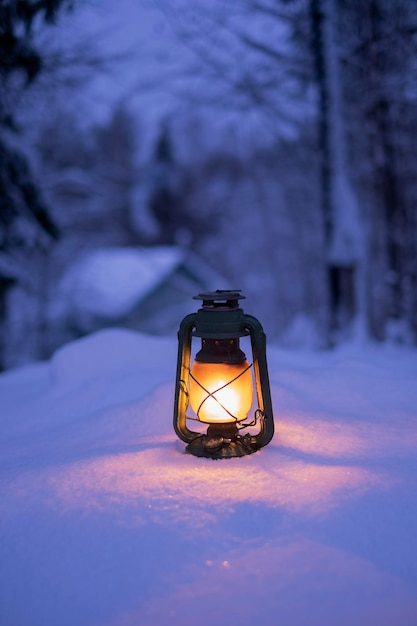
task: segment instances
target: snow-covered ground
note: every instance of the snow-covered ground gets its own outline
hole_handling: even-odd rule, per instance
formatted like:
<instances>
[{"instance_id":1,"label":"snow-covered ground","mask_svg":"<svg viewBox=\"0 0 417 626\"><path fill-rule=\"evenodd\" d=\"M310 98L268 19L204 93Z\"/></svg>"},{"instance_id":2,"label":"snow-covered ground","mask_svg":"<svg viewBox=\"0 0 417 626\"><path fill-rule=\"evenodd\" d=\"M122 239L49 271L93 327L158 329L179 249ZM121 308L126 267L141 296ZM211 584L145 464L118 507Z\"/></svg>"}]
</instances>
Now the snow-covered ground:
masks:
<instances>
[{"instance_id":1,"label":"snow-covered ground","mask_svg":"<svg viewBox=\"0 0 417 626\"><path fill-rule=\"evenodd\" d=\"M270 349L268 354L277 431L272 443L250 457L220 461L196 458L184 453L184 444L175 437L172 427L173 390L176 359L176 341L109 329L63 347L51 361L10 372L0 376L1 440L0 535L0 625L5 626L150 626L181 625L348 626L415 626L417 622L417 351L390 347L345 348L329 353L293 353Z\"/></svg>"}]
</instances>

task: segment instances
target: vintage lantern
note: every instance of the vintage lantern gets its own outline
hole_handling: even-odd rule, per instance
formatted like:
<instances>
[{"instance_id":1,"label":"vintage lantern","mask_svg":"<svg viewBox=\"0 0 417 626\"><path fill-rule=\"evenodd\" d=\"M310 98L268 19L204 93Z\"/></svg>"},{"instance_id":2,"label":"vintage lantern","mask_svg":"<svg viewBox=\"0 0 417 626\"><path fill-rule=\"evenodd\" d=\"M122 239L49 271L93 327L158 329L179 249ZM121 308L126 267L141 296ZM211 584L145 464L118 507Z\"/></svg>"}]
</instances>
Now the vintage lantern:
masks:
<instances>
[{"instance_id":1,"label":"vintage lantern","mask_svg":"<svg viewBox=\"0 0 417 626\"><path fill-rule=\"evenodd\" d=\"M179 438L188 444L186 450L194 455L216 459L242 456L253 453L270 442L274 433L274 425L266 356L266 338L260 323L255 317L245 314L238 302L245 297L237 290L218 290L214 292L199 294L193 298L203 302L198 312L187 315L180 324L174 413L174 429ZM253 362L249 363L240 347L240 337L250 336ZM201 346L191 367L192 337L201 337ZM206 433L193 431L188 426L190 419L208 425ZM256 390L256 406L252 420L247 417L253 403L253 382ZM193 412L187 415L190 407Z\"/></svg>"}]
</instances>

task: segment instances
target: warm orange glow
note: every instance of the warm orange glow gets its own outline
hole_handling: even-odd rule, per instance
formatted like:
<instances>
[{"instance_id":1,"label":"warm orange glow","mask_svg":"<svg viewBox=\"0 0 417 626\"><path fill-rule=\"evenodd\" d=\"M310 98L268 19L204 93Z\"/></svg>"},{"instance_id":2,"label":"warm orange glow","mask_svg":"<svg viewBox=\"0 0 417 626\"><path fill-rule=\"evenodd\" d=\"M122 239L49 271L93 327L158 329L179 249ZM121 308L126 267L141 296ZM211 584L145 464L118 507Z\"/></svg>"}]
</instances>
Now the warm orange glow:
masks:
<instances>
[{"instance_id":1,"label":"warm orange glow","mask_svg":"<svg viewBox=\"0 0 417 626\"><path fill-rule=\"evenodd\" d=\"M195 361L191 369L190 386L190 402L193 410L201 421L207 423L225 423L245 420L252 404L253 398L253 390L252 377L249 363L245 360L242 364L204 363Z\"/></svg>"}]
</instances>

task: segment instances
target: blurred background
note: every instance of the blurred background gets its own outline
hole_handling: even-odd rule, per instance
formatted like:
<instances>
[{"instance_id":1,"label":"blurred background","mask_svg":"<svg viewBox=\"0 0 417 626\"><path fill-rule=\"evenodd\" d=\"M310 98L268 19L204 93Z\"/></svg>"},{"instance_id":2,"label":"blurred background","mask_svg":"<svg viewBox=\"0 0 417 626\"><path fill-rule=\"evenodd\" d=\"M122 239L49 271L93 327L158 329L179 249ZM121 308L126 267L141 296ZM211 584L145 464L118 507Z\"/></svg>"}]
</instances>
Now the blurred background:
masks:
<instances>
[{"instance_id":1,"label":"blurred background","mask_svg":"<svg viewBox=\"0 0 417 626\"><path fill-rule=\"evenodd\" d=\"M343 342L383 341L415 345L417 340L417 153L417 9L408 0L141 0L18 0L0 0L0 369L48 358L61 344L106 326L124 326L155 334L175 334L182 316L197 309L191 297L203 289L241 288L247 298L242 307L261 319L270 341L289 348L329 349Z\"/></svg>"}]
</instances>

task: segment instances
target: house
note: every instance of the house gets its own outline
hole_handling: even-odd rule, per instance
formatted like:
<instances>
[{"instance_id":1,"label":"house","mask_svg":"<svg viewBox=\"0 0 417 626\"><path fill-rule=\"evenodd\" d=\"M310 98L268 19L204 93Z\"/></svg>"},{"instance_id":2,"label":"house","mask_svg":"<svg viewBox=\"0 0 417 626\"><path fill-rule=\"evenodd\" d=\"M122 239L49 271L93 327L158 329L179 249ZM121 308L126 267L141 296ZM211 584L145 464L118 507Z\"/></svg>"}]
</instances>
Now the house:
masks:
<instances>
[{"instance_id":1,"label":"house","mask_svg":"<svg viewBox=\"0 0 417 626\"><path fill-rule=\"evenodd\" d=\"M62 278L53 304L52 317L59 322L66 341L105 327L121 326L152 334L172 334L177 331L180 321L186 314L196 309L191 297L202 291L226 288L226 281L193 253L175 246L158 246L154 247L107 247L95 249L86 253L74 263Z\"/></svg>"}]
</instances>

